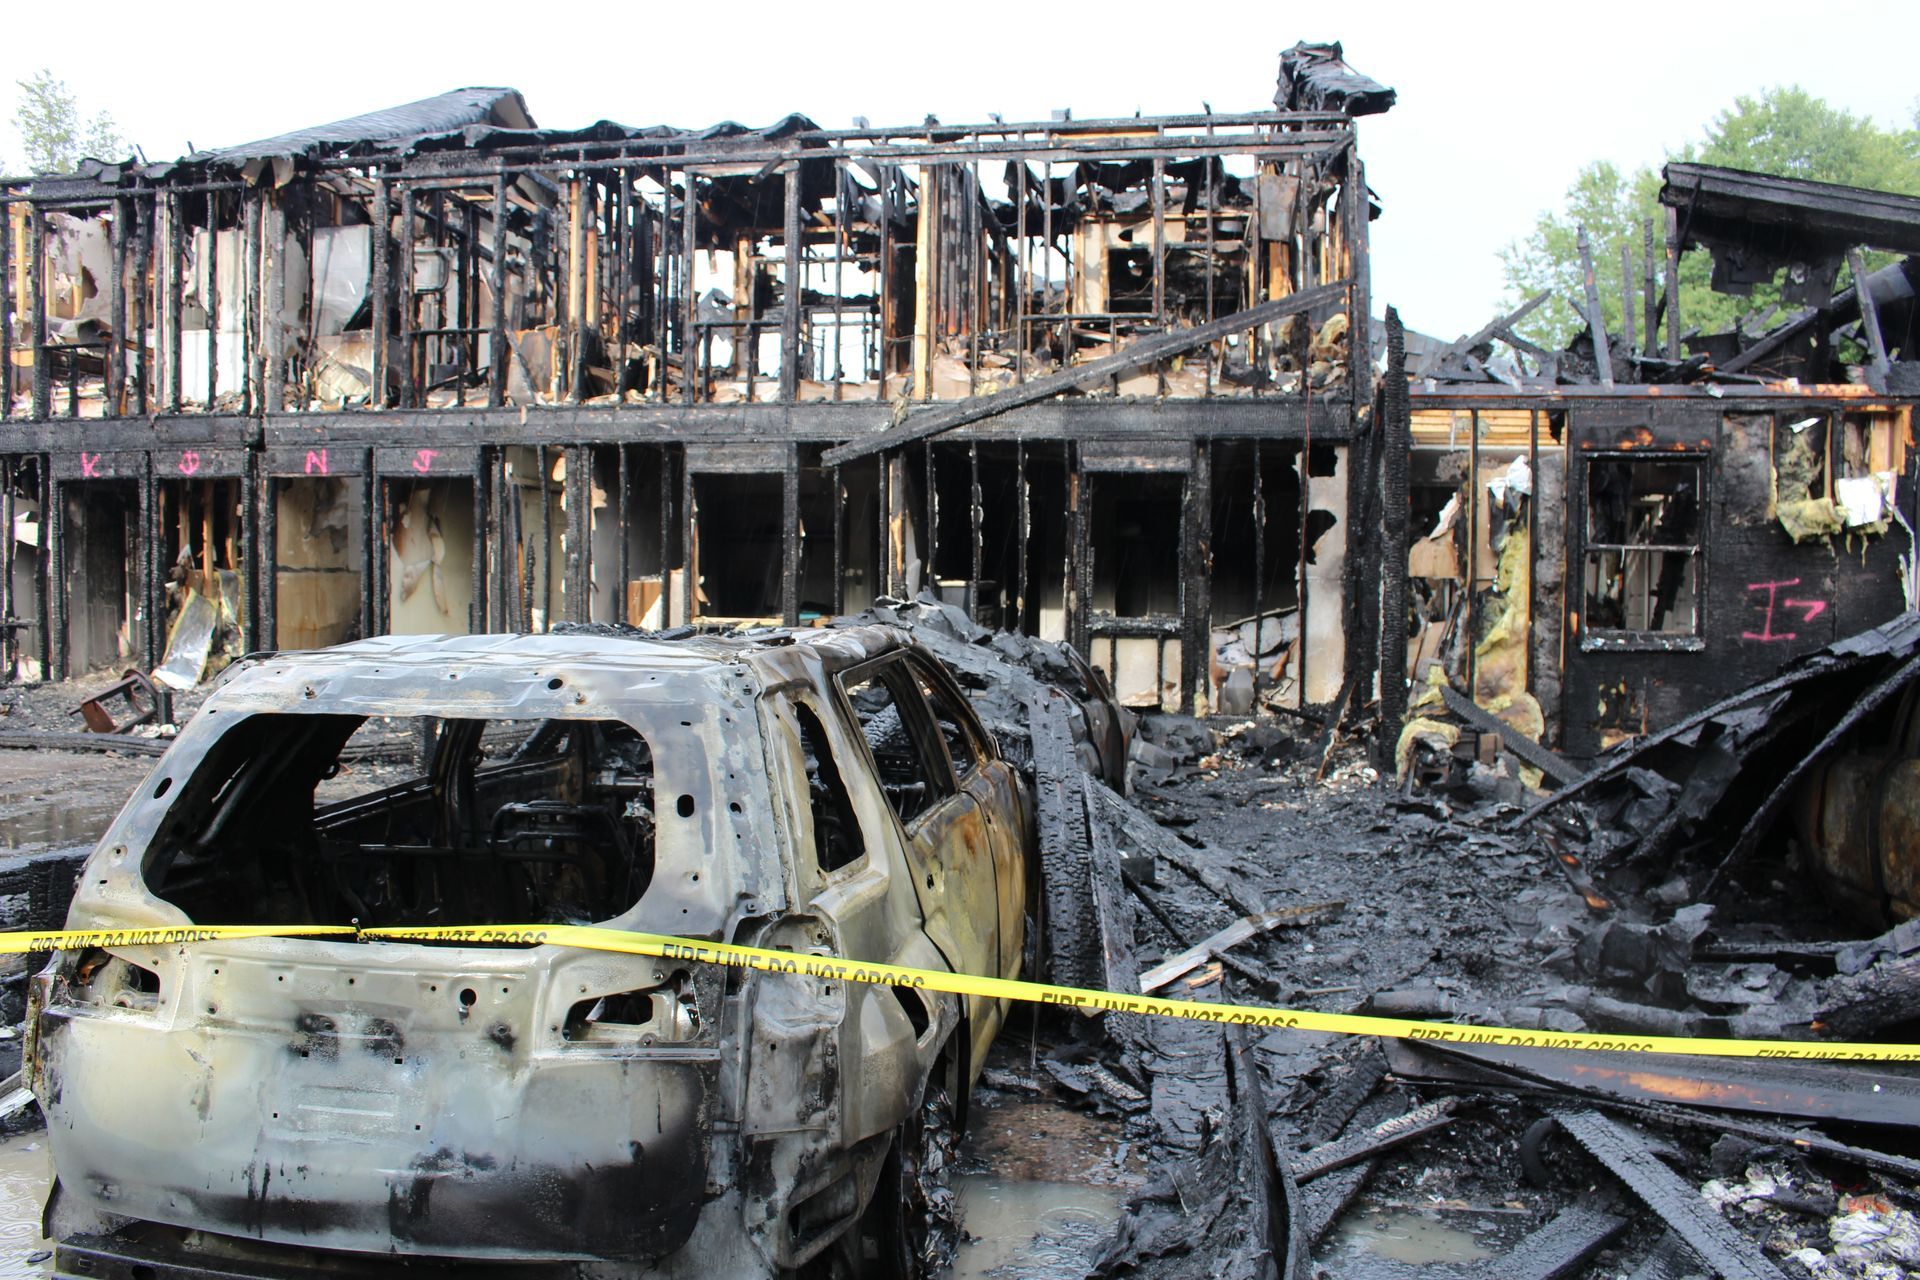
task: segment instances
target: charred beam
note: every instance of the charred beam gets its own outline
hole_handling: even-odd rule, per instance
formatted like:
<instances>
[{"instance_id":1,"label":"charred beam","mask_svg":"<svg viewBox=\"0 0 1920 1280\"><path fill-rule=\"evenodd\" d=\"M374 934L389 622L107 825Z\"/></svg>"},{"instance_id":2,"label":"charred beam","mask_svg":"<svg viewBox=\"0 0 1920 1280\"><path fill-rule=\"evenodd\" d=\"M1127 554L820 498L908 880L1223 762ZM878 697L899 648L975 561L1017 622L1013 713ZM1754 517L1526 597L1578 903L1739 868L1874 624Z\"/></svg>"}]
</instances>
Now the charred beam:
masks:
<instances>
[{"instance_id":1,"label":"charred beam","mask_svg":"<svg viewBox=\"0 0 1920 1280\"><path fill-rule=\"evenodd\" d=\"M1348 285L1340 283L1314 288L1263 303L1212 322L1138 340L1123 351L1006 389L907 415L905 421L874 436L838 446L822 456L827 465L837 465L988 418L1074 390L1097 386L1109 379L1149 363L1178 355L1246 329L1255 328L1348 297Z\"/></svg>"},{"instance_id":2,"label":"charred beam","mask_svg":"<svg viewBox=\"0 0 1920 1280\"><path fill-rule=\"evenodd\" d=\"M1597 275L1589 238L1585 227L1578 229L1577 242L1581 261L1585 299L1585 312L1601 385L1610 391L1615 386L1611 364L1611 351L1598 291Z\"/></svg>"},{"instance_id":3,"label":"charred beam","mask_svg":"<svg viewBox=\"0 0 1920 1280\"><path fill-rule=\"evenodd\" d=\"M1697 1188L1665 1167L1636 1132L1592 1110L1558 1116L1559 1124L1677 1233L1702 1261L1727 1280L1785 1280L1785 1275L1699 1195Z\"/></svg>"}]
</instances>

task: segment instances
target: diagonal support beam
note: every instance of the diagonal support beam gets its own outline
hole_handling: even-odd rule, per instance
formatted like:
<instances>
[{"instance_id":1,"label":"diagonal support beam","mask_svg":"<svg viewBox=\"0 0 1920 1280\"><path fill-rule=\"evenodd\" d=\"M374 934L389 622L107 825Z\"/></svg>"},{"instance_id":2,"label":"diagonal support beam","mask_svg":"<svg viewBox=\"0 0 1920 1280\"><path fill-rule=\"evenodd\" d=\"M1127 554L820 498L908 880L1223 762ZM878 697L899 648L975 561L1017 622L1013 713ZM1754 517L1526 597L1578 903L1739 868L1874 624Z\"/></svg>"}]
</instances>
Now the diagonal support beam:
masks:
<instances>
[{"instance_id":1,"label":"diagonal support beam","mask_svg":"<svg viewBox=\"0 0 1920 1280\"><path fill-rule=\"evenodd\" d=\"M1438 371L1450 360L1460 357L1496 337L1518 346L1504 331L1509 330L1536 310L1552 296L1551 291L1543 291L1529 299L1513 311L1505 315L1496 317L1476 333L1459 338L1427 361L1428 370Z\"/></svg>"},{"instance_id":2,"label":"diagonal support beam","mask_svg":"<svg viewBox=\"0 0 1920 1280\"><path fill-rule=\"evenodd\" d=\"M1343 282L1301 291L1197 326L1178 329L1135 342L1123 351L992 393L909 413L901 422L876 435L837 446L821 455L823 466L840 465L1081 388L1094 385L1147 364L1179 355L1240 331L1303 313L1323 304L1347 299L1350 286Z\"/></svg>"}]
</instances>

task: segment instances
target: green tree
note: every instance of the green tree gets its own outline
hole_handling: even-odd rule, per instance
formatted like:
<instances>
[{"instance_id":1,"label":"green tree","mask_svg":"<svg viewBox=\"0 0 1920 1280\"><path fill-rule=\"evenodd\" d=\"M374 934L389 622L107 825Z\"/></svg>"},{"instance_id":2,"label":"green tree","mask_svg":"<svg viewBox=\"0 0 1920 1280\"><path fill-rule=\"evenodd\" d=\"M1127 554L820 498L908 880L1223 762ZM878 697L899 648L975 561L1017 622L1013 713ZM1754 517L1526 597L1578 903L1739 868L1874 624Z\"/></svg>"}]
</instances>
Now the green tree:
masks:
<instances>
[{"instance_id":1,"label":"green tree","mask_svg":"<svg viewBox=\"0 0 1920 1280\"><path fill-rule=\"evenodd\" d=\"M1663 262L1665 214L1658 200L1661 177L1650 167L1625 175L1610 163L1597 162L1580 171L1561 209L1541 214L1531 234L1505 248L1501 257L1510 306L1547 288L1556 298L1521 324L1522 335L1548 348L1559 348L1584 326L1584 292L1577 246L1578 228L1585 226L1592 243L1603 313L1610 335L1621 333L1622 293L1619 259L1623 239L1634 250L1634 279L1639 280L1644 222L1654 220L1656 262ZM1755 96L1741 96L1708 125L1702 138L1667 157L1775 175L1920 195L1920 103L1913 129L1885 129L1796 87L1777 87ZM1698 248L1683 256L1679 274L1682 327L1709 332L1765 321L1780 301L1779 282L1757 285L1750 297L1717 294L1710 288L1711 258Z\"/></svg>"},{"instance_id":2,"label":"green tree","mask_svg":"<svg viewBox=\"0 0 1920 1280\"><path fill-rule=\"evenodd\" d=\"M1522 335L1549 349L1558 350L1584 326L1584 278L1577 235L1583 227L1588 233L1605 323L1611 335L1622 332L1621 247L1629 248L1634 279L1641 277L1645 219L1657 215L1660 180L1652 170L1644 167L1627 175L1611 162L1597 161L1582 169L1568 190L1562 210L1542 214L1528 237L1507 246L1500 255L1509 292L1508 309L1540 292L1550 291L1553 297L1518 326Z\"/></svg>"},{"instance_id":3,"label":"green tree","mask_svg":"<svg viewBox=\"0 0 1920 1280\"><path fill-rule=\"evenodd\" d=\"M25 148L25 170L31 174L70 173L83 158L117 159L125 155L128 148L112 118L105 111L83 120L76 98L67 85L43 68L27 79L16 81L20 94L14 117L15 128Z\"/></svg>"}]
</instances>

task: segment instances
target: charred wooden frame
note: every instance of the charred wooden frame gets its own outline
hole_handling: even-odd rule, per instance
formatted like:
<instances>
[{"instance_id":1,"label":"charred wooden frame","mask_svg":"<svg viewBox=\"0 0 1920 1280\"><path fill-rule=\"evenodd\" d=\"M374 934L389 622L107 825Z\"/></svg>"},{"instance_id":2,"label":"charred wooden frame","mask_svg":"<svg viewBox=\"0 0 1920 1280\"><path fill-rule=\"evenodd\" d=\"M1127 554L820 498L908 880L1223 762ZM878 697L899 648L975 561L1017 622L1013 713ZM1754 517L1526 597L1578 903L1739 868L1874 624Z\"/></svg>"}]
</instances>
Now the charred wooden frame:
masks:
<instances>
[{"instance_id":1,"label":"charred wooden frame","mask_svg":"<svg viewBox=\"0 0 1920 1280\"><path fill-rule=\"evenodd\" d=\"M340 601L343 625L364 636L396 625L390 543L401 485L426 478L466 481L472 510L434 535L444 544L470 518L471 572L456 591L449 630L529 630L545 619L628 621L628 583L657 579L661 622L701 619L692 449L763 447L782 496L777 618L799 620L814 564L832 563L824 603L837 612L932 583L943 482L966 498L963 605L1035 634L1051 628L1089 652L1102 633L1113 672L1123 632L1179 648L1177 705L1211 704L1213 500L1240 489L1264 512L1260 474L1220 474L1215 450L1236 443L1298 459L1297 609L1307 602L1316 448L1345 457L1344 586L1374 582L1372 403L1366 189L1350 118L1325 112L1258 112L1090 121L693 134L653 129L561 137L507 129L473 146L341 147L249 169L212 159L0 188L4 209L0 482L43 511L39 672L68 673L64 491L112 475L138 479L137 656L157 664L169 638L157 507L163 487L217 452L239 458L238 559L248 646L281 643L282 565L289 486L322 477L355 495L358 598ZM1180 460L1180 608L1164 620L1095 618L1091 476L1134 471L1130 455ZM50 217L101 241L112 267L99 354L50 331L74 319L55 287ZM1345 652L1299 656L1292 698L1306 700L1305 670L1370 672L1376 640L1354 630L1378 613L1332 598ZM886 442L870 461L833 452L886 433L897 400L954 418L933 443ZM1070 385L1074 369L1196 326L1208 337ZM1309 373L1308 340L1336 315L1348 326ZM1134 263L1145 277L1124 300L1110 293L1112 270ZM802 513L825 485L828 526L802 529ZM1262 579L1275 554L1260 519L1253 554ZM1036 391L1005 407L991 397L1007 386ZM591 555L599 529L612 538L610 563Z\"/></svg>"}]
</instances>

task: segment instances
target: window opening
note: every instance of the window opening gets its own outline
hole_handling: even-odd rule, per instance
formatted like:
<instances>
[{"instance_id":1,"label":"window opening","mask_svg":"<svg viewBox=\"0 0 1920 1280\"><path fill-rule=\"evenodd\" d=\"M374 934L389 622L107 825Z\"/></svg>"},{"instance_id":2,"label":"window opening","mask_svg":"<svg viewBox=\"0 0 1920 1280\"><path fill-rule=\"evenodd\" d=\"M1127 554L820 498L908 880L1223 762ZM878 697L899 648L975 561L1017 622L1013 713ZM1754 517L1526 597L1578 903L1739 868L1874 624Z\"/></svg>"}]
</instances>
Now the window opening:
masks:
<instances>
[{"instance_id":1,"label":"window opening","mask_svg":"<svg viewBox=\"0 0 1920 1280\"><path fill-rule=\"evenodd\" d=\"M1825 416L1781 415L1773 437L1773 462L1777 485L1777 505L1792 505L1829 497L1827 472L1829 421Z\"/></svg>"},{"instance_id":2,"label":"window opening","mask_svg":"<svg viewBox=\"0 0 1920 1280\"><path fill-rule=\"evenodd\" d=\"M962 780L970 776L979 759L974 739L966 727L966 719L968 715L944 689L916 666L913 670L915 680L930 709L945 746L955 777Z\"/></svg>"},{"instance_id":3,"label":"window opening","mask_svg":"<svg viewBox=\"0 0 1920 1280\"><path fill-rule=\"evenodd\" d=\"M851 802L824 727L812 708L803 703L795 703L792 710L798 723L806 772L816 858L821 871L831 873L860 860L865 851L862 836Z\"/></svg>"},{"instance_id":4,"label":"window opening","mask_svg":"<svg viewBox=\"0 0 1920 1280\"><path fill-rule=\"evenodd\" d=\"M1703 467L1699 460L1606 460L1594 460L1589 468L1585 565L1586 630L1669 636L1699 635L1700 496Z\"/></svg>"}]
</instances>

